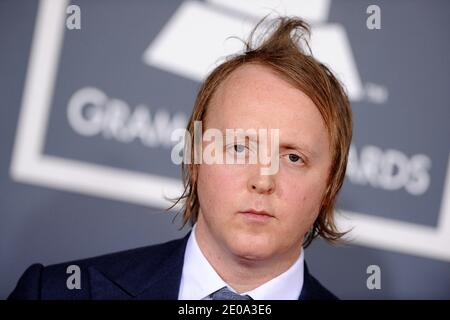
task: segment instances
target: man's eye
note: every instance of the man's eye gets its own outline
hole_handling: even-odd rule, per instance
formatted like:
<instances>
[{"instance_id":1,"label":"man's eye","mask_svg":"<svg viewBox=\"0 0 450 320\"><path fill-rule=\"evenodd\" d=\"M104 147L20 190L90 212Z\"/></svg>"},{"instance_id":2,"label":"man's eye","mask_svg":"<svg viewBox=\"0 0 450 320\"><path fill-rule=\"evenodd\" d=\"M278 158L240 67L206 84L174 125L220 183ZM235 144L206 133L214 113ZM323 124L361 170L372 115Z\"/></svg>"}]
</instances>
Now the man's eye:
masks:
<instances>
[{"instance_id":1,"label":"man's eye","mask_svg":"<svg viewBox=\"0 0 450 320\"><path fill-rule=\"evenodd\" d=\"M289 160L296 163L299 162L300 159L302 163L303 159L299 156L296 154L289 154L288 156Z\"/></svg>"},{"instance_id":2,"label":"man's eye","mask_svg":"<svg viewBox=\"0 0 450 320\"><path fill-rule=\"evenodd\" d=\"M240 144L234 144L233 147L235 152L240 153L244 151L245 151L245 146Z\"/></svg>"}]
</instances>

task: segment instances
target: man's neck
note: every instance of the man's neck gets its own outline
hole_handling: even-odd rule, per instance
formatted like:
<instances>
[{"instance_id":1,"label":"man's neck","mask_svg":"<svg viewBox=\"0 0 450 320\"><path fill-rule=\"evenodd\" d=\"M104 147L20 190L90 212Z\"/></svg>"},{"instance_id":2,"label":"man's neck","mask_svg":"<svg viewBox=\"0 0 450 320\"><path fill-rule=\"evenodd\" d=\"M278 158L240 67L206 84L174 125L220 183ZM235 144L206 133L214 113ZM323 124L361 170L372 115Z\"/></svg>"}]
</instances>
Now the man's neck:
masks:
<instances>
[{"instance_id":1,"label":"man's neck","mask_svg":"<svg viewBox=\"0 0 450 320\"><path fill-rule=\"evenodd\" d=\"M200 249L205 257L221 278L238 293L248 292L256 288L278 276L289 269L299 257L301 252L301 246L299 246L298 252L282 255L263 260L249 259L235 255L225 248L214 245L217 242L208 240L208 236L197 230L194 235Z\"/></svg>"}]
</instances>

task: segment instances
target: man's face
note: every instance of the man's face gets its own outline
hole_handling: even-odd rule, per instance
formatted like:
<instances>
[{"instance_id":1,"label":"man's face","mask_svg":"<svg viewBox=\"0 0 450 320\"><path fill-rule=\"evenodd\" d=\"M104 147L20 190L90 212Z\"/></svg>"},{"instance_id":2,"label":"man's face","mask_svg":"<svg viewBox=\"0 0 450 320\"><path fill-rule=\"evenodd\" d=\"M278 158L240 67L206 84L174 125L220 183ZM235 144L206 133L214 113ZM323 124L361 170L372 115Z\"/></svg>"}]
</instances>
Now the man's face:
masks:
<instances>
[{"instance_id":1,"label":"man's face","mask_svg":"<svg viewBox=\"0 0 450 320\"><path fill-rule=\"evenodd\" d=\"M279 129L279 169L275 175L261 175L261 164L199 164L198 169L198 193L200 208L197 226L197 238L203 249L216 255L229 254L247 260L294 259L298 256L304 236L317 217L325 190L331 159L327 130L320 113L314 103L302 92L291 85L266 66L247 64L234 71L218 88L209 106L202 129L217 128L225 134L225 128L236 129ZM239 147L224 144L224 153L239 151ZM260 212L265 211L268 215L245 213L252 209Z\"/></svg>"}]
</instances>

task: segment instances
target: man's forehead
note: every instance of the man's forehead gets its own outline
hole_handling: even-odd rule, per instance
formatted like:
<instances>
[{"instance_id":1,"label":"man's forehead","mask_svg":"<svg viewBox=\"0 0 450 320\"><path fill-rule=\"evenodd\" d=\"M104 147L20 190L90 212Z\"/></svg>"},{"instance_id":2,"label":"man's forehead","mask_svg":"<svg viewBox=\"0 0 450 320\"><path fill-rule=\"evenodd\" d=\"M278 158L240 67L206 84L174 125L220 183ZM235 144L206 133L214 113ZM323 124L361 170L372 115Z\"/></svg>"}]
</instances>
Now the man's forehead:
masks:
<instances>
[{"instance_id":1,"label":"man's forehead","mask_svg":"<svg viewBox=\"0 0 450 320\"><path fill-rule=\"evenodd\" d=\"M266 116L272 126L281 125L280 120L291 120L300 121L306 116L322 122L322 118L313 101L301 90L283 79L276 72L265 66L251 64L240 67L231 73L218 87L213 95L207 108L207 117L215 115L224 120L242 117L257 117L261 120Z\"/></svg>"},{"instance_id":2,"label":"man's forehead","mask_svg":"<svg viewBox=\"0 0 450 320\"><path fill-rule=\"evenodd\" d=\"M280 95L292 94L303 95L303 92L284 79L274 70L270 67L254 63L248 63L231 72L218 86L212 100L214 104L224 104L231 100L249 98L256 100L261 99L268 100L272 97L275 98Z\"/></svg>"}]
</instances>

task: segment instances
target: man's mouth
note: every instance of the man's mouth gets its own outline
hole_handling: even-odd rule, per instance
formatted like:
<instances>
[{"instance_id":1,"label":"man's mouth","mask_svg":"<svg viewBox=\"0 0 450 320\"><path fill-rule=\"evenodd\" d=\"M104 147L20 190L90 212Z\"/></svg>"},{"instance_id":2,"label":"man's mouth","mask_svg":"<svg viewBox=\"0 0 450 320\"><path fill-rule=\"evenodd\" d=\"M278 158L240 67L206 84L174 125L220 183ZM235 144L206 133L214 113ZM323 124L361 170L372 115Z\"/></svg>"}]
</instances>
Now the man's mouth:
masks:
<instances>
[{"instance_id":1,"label":"man's mouth","mask_svg":"<svg viewBox=\"0 0 450 320\"><path fill-rule=\"evenodd\" d=\"M244 215L248 218L255 220L258 220L262 221L267 220L274 217L275 216L268 212L263 210L248 209L246 210L238 212Z\"/></svg>"}]
</instances>

